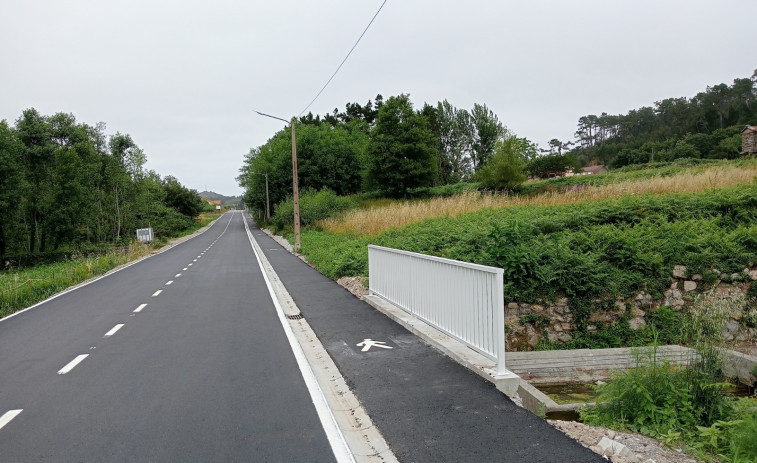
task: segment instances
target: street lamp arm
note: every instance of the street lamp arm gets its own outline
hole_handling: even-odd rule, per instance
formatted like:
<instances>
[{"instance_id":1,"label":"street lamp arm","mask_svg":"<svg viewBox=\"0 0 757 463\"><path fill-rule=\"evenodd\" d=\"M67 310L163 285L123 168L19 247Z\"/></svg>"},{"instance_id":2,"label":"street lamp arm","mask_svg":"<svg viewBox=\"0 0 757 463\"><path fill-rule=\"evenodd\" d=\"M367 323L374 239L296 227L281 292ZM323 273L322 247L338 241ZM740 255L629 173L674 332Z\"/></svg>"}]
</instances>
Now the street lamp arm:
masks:
<instances>
[{"instance_id":1,"label":"street lamp arm","mask_svg":"<svg viewBox=\"0 0 757 463\"><path fill-rule=\"evenodd\" d=\"M259 115L283 121L290 124L292 143L292 162L293 184L294 225L295 242L294 247L295 252L299 252L301 246L300 231L300 217L299 204L298 181L297 167L296 144L295 125L296 127L296 118L292 117L291 121L254 110Z\"/></svg>"},{"instance_id":2,"label":"street lamp arm","mask_svg":"<svg viewBox=\"0 0 757 463\"><path fill-rule=\"evenodd\" d=\"M264 116L279 120L284 121L282 122L290 123L291 121L275 116L274 116L260 112L256 110L252 110L254 111L258 114Z\"/></svg>"}]
</instances>

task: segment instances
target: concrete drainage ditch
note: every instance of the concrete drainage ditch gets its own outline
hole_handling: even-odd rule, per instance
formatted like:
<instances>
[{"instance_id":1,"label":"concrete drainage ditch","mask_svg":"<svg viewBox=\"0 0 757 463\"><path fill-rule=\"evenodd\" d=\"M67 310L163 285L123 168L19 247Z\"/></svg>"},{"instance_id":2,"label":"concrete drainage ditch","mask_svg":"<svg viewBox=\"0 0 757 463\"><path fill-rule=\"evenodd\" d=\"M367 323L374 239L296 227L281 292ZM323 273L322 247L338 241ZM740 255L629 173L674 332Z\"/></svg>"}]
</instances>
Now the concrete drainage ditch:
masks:
<instances>
[{"instance_id":1,"label":"concrete drainage ditch","mask_svg":"<svg viewBox=\"0 0 757 463\"><path fill-rule=\"evenodd\" d=\"M580 349L576 350L523 352L507 352L507 368L521 378L517 391L517 395L524 407L537 414L543 414L552 419L576 419L577 410L587 405L587 402L565 403L559 404L538 387L562 384L594 383L605 380L614 372L634 368L640 360L649 359L653 354L658 361L666 361L673 365L686 365L697 357L696 351L690 348L673 345L650 348ZM734 351L722 349L725 357L724 376L736 379L744 385L753 386L757 380L751 373L757 363L757 357L751 356Z\"/></svg>"}]
</instances>

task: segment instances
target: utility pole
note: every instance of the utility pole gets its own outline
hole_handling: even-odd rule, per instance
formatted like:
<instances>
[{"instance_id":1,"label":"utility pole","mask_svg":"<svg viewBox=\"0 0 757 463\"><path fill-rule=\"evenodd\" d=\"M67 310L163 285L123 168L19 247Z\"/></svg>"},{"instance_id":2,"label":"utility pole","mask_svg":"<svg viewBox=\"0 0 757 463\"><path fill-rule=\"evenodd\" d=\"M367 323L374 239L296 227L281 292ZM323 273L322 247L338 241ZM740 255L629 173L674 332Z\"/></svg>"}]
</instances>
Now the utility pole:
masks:
<instances>
[{"instance_id":1,"label":"utility pole","mask_svg":"<svg viewBox=\"0 0 757 463\"><path fill-rule=\"evenodd\" d=\"M269 190L268 175L266 172L265 176L266 184L266 220L270 222L270 209Z\"/></svg>"},{"instance_id":2,"label":"utility pole","mask_svg":"<svg viewBox=\"0 0 757 463\"><path fill-rule=\"evenodd\" d=\"M292 116L291 125L292 147L293 186L294 219L294 229L295 239L294 250L298 253L301 247L300 226L300 213L299 204L298 181L298 173L297 162L296 147L295 124L296 119Z\"/></svg>"},{"instance_id":3,"label":"utility pole","mask_svg":"<svg viewBox=\"0 0 757 463\"><path fill-rule=\"evenodd\" d=\"M292 117L291 121L257 111L254 111L260 115L268 117L290 123L292 139L292 156L293 178L293 192L294 214L294 228L295 238L294 251L298 253L301 247L300 228L300 215L299 204L298 179L296 149L296 143L295 126L296 118Z\"/></svg>"}]
</instances>

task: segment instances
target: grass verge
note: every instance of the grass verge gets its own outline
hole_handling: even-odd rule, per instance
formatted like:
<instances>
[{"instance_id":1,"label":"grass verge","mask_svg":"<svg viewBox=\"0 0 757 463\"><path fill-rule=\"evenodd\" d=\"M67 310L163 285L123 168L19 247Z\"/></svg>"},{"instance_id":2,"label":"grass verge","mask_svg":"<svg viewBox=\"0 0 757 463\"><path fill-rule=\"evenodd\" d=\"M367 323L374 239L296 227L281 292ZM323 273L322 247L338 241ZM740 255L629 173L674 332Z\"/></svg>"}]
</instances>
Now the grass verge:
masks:
<instances>
[{"instance_id":1,"label":"grass verge","mask_svg":"<svg viewBox=\"0 0 757 463\"><path fill-rule=\"evenodd\" d=\"M113 249L103 254L69 259L65 261L20 269L0 272L0 319L43 300L57 293L92 278L102 275L119 266L146 256L167 244L167 238L154 243L148 244L135 242L126 247ZM213 212L202 214L192 227L179 233L179 237L191 234L218 218L221 214Z\"/></svg>"}]
</instances>

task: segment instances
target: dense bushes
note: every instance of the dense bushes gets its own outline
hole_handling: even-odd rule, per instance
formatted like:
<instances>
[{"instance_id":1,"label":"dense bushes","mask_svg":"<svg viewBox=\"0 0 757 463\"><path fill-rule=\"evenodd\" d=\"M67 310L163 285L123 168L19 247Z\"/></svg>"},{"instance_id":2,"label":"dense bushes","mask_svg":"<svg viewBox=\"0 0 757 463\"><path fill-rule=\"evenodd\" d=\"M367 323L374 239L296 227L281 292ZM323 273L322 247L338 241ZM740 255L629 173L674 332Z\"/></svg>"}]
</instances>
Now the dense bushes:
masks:
<instances>
[{"instance_id":1,"label":"dense bushes","mask_svg":"<svg viewBox=\"0 0 757 463\"><path fill-rule=\"evenodd\" d=\"M367 242L450 258L502 267L507 271L505 291L506 299L527 302L564 295L574 298L610 295L627 297L644 290L658 298L670 283L670 273L674 265L686 265L692 273L702 273L713 267L727 273L739 271L754 259L757 248L757 188L749 185L694 194L652 195L538 208L517 207L482 211L453 218L431 219L366 239L346 235L306 234L303 238L303 247L312 263L332 278L353 274L367 275ZM349 266L334 265L334 261L351 261Z\"/></svg>"},{"instance_id":2,"label":"dense bushes","mask_svg":"<svg viewBox=\"0 0 757 463\"><path fill-rule=\"evenodd\" d=\"M309 189L302 192L300 196L300 219L301 225L312 225L317 221L334 215L338 213L358 206L357 198L338 196L331 189L323 189L320 191ZM274 227L279 231L292 229L294 218L294 203L292 198L289 198L283 202L278 204L275 209L276 211L271 220Z\"/></svg>"}]
</instances>

